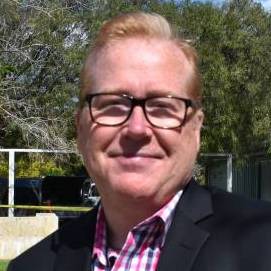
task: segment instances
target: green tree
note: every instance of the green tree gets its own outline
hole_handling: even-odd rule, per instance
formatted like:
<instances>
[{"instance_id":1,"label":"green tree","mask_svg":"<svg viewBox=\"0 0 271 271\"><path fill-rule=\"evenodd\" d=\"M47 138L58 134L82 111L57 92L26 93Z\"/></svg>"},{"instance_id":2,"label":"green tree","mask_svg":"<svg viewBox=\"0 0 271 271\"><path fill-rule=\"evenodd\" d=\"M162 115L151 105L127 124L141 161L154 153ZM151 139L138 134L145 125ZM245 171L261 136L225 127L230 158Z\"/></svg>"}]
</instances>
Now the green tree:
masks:
<instances>
[{"instance_id":1,"label":"green tree","mask_svg":"<svg viewBox=\"0 0 271 271\"><path fill-rule=\"evenodd\" d=\"M82 0L78 1L62 0L42 1L36 0L14 1L2 0L0 6L0 147L35 147L44 148L73 149L75 137L73 119L79 85L79 74L82 63L94 36L103 22L111 17L120 13L138 10L157 12L164 16L173 23L177 31L192 41L199 53L203 80L204 108L206 117L203 133L202 152L230 152L244 158L248 154L261 151L271 153L270 123L271 41L271 15L259 4L250 0L230 0L221 7L208 3L193 2L189 0L181 1L170 1L154 0L142 1L114 0L110 1L96 0Z\"/></svg>"},{"instance_id":2,"label":"green tree","mask_svg":"<svg viewBox=\"0 0 271 271\"><path fill-rule=\"evenodd\" d=\"M182 15L178 22L185 35L194 41L200 56L200 63L203 79L204 108L206 117L203 133L203 152L230 152L242 158L251 153L270 150L270 87L271 69L270 65L271 55L269 49L271 45L270 24L270 14L263 9L261 5L248 0L242 1L231 1L220 8L209 3L205 4L188 2L183 3L180 10Z\"/></svg>"},{"instance_id":3,"label":"green tree","mask_svg":"<svg viewBox=\"0 0 271 271\"><path fill-rule=\"evenodd\" d=\"M86 41L86 34L81 27L81 23L73 7L68 7L68 1L42 1L25 1L19 2L3 0L0 5L1 18L0 41L0 61L1 65L0 94L0 102L1 136L0 143L2 147L30 147L51 148L72 149L73 135L71 130L75 105L74 100L78 91L78 78L81 57Z\"/></svg>"}]
</instances>

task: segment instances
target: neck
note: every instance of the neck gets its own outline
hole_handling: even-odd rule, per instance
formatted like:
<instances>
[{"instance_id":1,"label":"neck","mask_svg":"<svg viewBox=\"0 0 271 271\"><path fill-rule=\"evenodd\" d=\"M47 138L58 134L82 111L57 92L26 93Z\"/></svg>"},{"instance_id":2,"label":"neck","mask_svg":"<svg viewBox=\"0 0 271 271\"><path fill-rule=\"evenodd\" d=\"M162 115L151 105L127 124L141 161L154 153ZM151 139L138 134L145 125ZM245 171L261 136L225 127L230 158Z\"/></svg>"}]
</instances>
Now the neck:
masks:
<instances>
[{"instance_id":1,"label":"neck","mask_svg":"<svg viewBox=\"0 0 271 271\"><path fill-rule=\"evenodd\" d=\"M156 212L160 207L154 207L144 204L137 202L122 202L110 201L102 200L107 226L107 230L109 246L114 249L121 249L123 246L130 230L135 226Z\"/></svg>"}]
</instances>

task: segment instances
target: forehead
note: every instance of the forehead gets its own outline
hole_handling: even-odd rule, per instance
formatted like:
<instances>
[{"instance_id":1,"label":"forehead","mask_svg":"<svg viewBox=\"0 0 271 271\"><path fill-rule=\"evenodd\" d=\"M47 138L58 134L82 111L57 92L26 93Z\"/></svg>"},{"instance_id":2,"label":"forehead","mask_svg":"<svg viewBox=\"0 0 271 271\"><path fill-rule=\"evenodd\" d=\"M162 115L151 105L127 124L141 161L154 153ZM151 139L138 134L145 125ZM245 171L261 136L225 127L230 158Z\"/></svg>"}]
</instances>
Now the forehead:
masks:
<instances>
[{"instance_id":1,"label":"forehead","mask_svg":"<svg viewBox=\"0 0 271 271\"><path fill-rule=\"evenodd\" d=\"M91 65L90 72L92 79L92 84L91 91L98 91L96 90L108 91L120 89L126 90L126 89L138 92L140 89L144 93L147 91L160 91L164 94L165 91L173 92L180 91L183 96L188 96L187 91L189 78L192 70L191 66L183 52L172 42L168 41L153 39L131 38L115 42L99 52L93 65ZM142 93L138 93L140 97ZM177 93L172 93L176 95Z\"/></svg>"}]
</instances>

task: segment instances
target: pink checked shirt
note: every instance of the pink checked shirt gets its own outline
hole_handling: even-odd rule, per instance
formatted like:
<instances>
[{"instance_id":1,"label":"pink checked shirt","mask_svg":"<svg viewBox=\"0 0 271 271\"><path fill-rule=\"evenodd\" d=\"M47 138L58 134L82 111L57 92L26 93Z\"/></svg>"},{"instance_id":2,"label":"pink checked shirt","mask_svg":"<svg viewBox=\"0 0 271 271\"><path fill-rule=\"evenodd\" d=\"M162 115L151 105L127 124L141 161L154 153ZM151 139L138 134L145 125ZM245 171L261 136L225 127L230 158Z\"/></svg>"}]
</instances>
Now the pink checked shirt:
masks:
<instances>
[{"instance_id":1,"label":"pink checked shirt","mask_svg":"<svg viewBox=\"0 0 271 271\"><path fill-rule=\"evenodd\" d=\"M125 243L120 251L113 250L107 247L106 240L106 227L104 213L102 207L100 206L98 211L94 244L92 256L92 270L95 271L143 271L153 271L157 269L157 266L166 235L173 218L175 208L181 196L182 191L179 191L170 201L153 215L134 227L128 234Z\"/></svg>"}]
</instances>

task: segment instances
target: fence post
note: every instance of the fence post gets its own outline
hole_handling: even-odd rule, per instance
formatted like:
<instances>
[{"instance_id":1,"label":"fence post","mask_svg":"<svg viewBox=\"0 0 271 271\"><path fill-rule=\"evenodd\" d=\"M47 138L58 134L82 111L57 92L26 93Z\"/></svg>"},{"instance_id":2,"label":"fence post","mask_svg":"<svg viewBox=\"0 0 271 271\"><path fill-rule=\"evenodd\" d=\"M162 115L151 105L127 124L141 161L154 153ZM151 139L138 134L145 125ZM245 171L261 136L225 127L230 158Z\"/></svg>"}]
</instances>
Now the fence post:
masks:
<instances>
[{"instance_id":1,"label":"fence post","mask_svg":"<svg viewBox=\"0 0 271 271\"><path fill-rule=\"evenodd\" d=\"M14 205L14 194L15 170L15 154L14 150L9 150L9 175L8 192L9 190L8 197L8 204L10 205ZM9 217L13 217L14 215L14 208L9 208L8 211L8 215Z\"/></svg>"},{"instance_id":2,"label":"fence post","mask_svg":"<svg viewBox=\"0 0 271 271\"><path fill-rule=\"evenodd\" d=\"M229 154L227 158L227 190L228 192L232 192L232 154Z\"/></svg>"}]
</instances>

